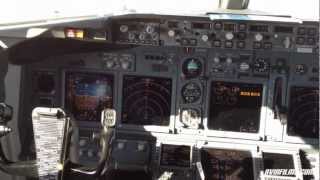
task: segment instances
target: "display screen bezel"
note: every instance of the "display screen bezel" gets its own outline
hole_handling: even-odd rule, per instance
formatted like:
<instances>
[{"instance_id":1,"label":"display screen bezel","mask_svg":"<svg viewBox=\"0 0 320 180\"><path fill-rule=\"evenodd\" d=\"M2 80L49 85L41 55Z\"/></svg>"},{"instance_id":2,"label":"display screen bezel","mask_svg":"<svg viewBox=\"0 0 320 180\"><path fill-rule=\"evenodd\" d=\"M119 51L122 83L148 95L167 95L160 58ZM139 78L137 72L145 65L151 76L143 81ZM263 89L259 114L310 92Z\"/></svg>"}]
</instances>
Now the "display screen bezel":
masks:
<instances>
[{"instance_id":1,"label":"display screen bezel","mask_svg":"<svg viewBox=\"0 0 320 180\"><path fill-rule=\"evenodd\" d=\"M158 163L160 167L164 168L183 169L187 168L191 168L192 162L193 156L192 158L193 150L193 146L191 145L187 145L179 143L175 144L164 143L160 145L160 149ZM162 157L163 153L163 146L178 146L176 147L183 146L189 148L188 151L189 149L189 161L188 165L185 165L181 166L177 164L171 164L173 165L167 164L163 164L163 162L161 161L163 161Z\"/></svg>"},{"instance_id":2,"label":"display screen bezel","mask_svg":"<svg viewBox=\"0 0 320 180\"><path fill-rule=\"evenodd\" d=\"M236 81L231 79L220 78L216 78L212 77L208 80L208 85L206 89L206 97L210 97L211 93L211 82L217 81L222 82L238 83L257 84L261 84L262 86L262 104L260 112L260 122L259 131L256 133L237 132L229 131L224 131L209 129L207 125L209 120L210 103L209 100L205 102L205 111L203 121L204 129L204 133L209 137L216 137L233 138L242 139L257 140L261 140L261 139L264 135L264 130L266 126L265 122L268 117L267 96L268 98L268 87L269 85L267 80L260 79L262 80L260 81L250 80L244 79L240 79Z\"/></svg>"},{"instance_id":3,"label":"display screen bezel","mask_svg":"<svg viewBox=\"0 0 320 180\"><path fill-rule=\"evenodd\" d=\"M61 98L62 105L66 110L67 108L66 99L67 93L66 95L67 88L66 84L67 82L67 74L69 73L73 74L71 73L77 74L75 73L84 74L95 75L110 76L112 79L112 85L111 89L112 93L112 108L115 108L116 104L115 105L116 99L116 83L115 85L116 80L116 76L112 73L110 73L102 71L98 71L79 69L75 70L66 69L62 70L62 80L63 78L62 85L62 100ZM95 124L99 124L102 122L98 121L89 121L75 120L77 121L81 124L86 124L90 126ZM99 114L98 116L100 117Z\"/></svg>"},{"instance_id":4,"label":"display screen bezel","mask_svg":"<svg viewBox=\"0 0 320 180\"><path fill-rule=\"evenodd\" d=\"M204 125L209 129L207 130L216 131L231 132L238 133L242 133L255 134L259 133L261 125L261 114L262 110L261 110L264 103L263 104L264 94L264 85L260 83L252 83L254 82L247 83L237 82L213 80L214 81L210 81L209 90L209 94L208 105L207 119L208 119L207 123ZM219 83L233 86L233 84L236 85L236 84L240 85L242 84L246 86L248 85L257 86L257 88L261 88L261 91L259 92L259 96L254 96L260 98L260 103L259 101L260 106L258 114L259 114L258 117L257 132L248 132L240 131L224 130L220 130L209 127L209 122L212 121L211 118L213 112L210 110L215 108L213 107L217 105L218 104L213 104L212 99L210 98L214 98L212 92L215 84L217 84Z\"/></svg>"}]
</instances>

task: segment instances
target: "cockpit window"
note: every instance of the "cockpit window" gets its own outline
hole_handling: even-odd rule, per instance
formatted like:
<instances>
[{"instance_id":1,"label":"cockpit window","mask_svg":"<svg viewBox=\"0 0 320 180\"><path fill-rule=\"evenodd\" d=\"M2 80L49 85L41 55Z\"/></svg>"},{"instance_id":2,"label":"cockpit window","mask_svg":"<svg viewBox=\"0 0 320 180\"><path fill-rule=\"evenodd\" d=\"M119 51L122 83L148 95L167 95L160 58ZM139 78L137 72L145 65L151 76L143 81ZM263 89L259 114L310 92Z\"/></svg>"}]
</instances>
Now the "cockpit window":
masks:
<instances>
[{"instance_id":1,"label":"cockpit window","mask_svg":"<svg viewBox=\"0 0 320 180\"><path fill-rule=\"evenodd\" d=\"M180 14L203 15L209 12L213 12L218 8L219 0L203 0L199 1L169 0L141 0L137 1L127 0L93 0L84 2L72 0L61 0L47 1L31 0L27 1L11 0L6 0L0 5L3 7L0 13L0 26L5 24L18 22L46 20L51 19L63 19L67 17L80 17L85 18L107 16L112 14L135 13L149 13L172 14ZM319 19L319 0L309 0L305 1L299 0L250 0L249 9L251 10L268 12L273 14L290 15L298 18L307 19Z\"/></svg>"}]
</instances>

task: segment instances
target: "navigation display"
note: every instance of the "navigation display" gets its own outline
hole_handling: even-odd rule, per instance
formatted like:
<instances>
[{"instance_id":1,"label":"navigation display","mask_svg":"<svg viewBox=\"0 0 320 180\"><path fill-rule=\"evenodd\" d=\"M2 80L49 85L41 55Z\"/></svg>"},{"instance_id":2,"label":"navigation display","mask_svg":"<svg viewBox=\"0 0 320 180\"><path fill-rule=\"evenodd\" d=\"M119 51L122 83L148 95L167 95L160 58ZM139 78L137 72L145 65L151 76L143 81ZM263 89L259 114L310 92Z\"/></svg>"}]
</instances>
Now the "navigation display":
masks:
<instances>
[{"instance_id":1,"label":"navigation display","mask_svg":"<svg viewBox=\"0 0 320 180\"><path fill-rule=\"evenodd\" d=\"M191 148L190 146L180 145L171 145L163 144L161 147L161 154L160 165L162 166L166 166L185 167L190 167L191 159Z\"/></svg>"},{"instance_id":2,"label":"navigation display","mask_svg":"<svg viewBox=\"0 0 320 180\"><path fill-rule=\"evenodd\" d=\"M122 123L126 124L137 125L149 125L168 126L170 121L171 105L172 84L172 80L167 78L150 77L138 76L125 76L123 80L123 89L122 112Z\"/></svg>"},{"instance_id":3,"label":"navigation display","mask_svg":"<svg viewBox=\"0 0 320 180\"><path fill-rule=\"evenodd\" d=\"M101 111L106 108L112 108L113 104L113 76L104 74L93 73L77 72L67 72L65 75L65 106L67 110L71 112L77 121L101 121Z\"/></svg>"},{"instance_id":4,"label":"navigation display","mask_svg":"<svg viewBox=\"0 0 320 180\"><path fill-rule=\"evenodd\" d=\"M228 131L239 132L254 133L258 133L259 129L260 121L260 113L262 104L262 100L263 86L259 84L231 83L232 82L212 82L211 87L209 113L208 128L212 130Z\"/></svg>"},{"instance_id":5,"label":"navigation display","mask_svg":"<svg viewBox=\"0 0 320 180\"><path fill-rule=\"evenodd\" d=\"M204 169L206 180L254 180L253 169L253 161L252 156L250 151L229 150L227 149L201 149L201 162Z\"/></svg>"},{"instance_id":6,"label":"navigation display","mask_svg":"<svg viewBox=\"0 0 320 180\"><path fill-rule=\"evenodd\" d=\"M299 136L307 138L319 138L319 89L310 87L292 87L291 90L290 96L289 111L287 131L288 131L288 135L293 136Z\"/></svg>"}]
</instances>

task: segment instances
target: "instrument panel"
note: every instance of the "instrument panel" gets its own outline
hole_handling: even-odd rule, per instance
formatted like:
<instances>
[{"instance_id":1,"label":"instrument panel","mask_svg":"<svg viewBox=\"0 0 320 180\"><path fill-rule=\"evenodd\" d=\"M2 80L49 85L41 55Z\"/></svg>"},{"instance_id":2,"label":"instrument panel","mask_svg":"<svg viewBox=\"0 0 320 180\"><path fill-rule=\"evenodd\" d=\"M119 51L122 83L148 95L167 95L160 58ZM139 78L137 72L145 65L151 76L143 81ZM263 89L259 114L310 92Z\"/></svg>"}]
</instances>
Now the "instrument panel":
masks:
<instances>
[{"instance_id":1,"label":"instrument panel","mask_svg":"<svg viewBox=\"0 0 320 180\"><path fill-rule=\"evenodd\" d=\"M106 29L113 43L118 44L133 44L139 46L128 49L104 52L103 50L51 57L42 62L24 66L25 78L31 81L31 87L27 82L22 82L26 90L21 103L33 105L22 110L22 114L26 115L35 107L40 106L53 107L62 106L78 121L78 132L75 137L74 160L84 164L92 164L99 158L99 137L97 133L100 129L100 111L105 108L113 108L117 113L117 139L113 146L114 167L135 170L144 169L153 163L157 172L155 179L201 179L201 173L196 167L197 162L202 165L205 179L256 179L258 170L278 167L282 168L283 163L276 160L272 153L263 152L260 148L269 143L277 143L273 147L292 148L292 144L315 147L318 143L319 115L318 97L319 73L318 42L318 22L284 22L225 20L212 20L205 17L190 17L150 15L150 16L137 15L132 17L128 16L113 17L108 20ZM197 149L193 145L203 140L212 145ZM235 145L231 148L215 147L216 141ZM234 148L246 143L254 146L254 150ZM161 141L160 147L147 137L155 137L157 143ZM284 157L285 161L298 158L290 153L290 158ZM298 167L296 161L289 168L295 169ZM263 159L260 165L257 159ZM270 166L278 163L280 166Z\"/></svg>"}]
</instances>

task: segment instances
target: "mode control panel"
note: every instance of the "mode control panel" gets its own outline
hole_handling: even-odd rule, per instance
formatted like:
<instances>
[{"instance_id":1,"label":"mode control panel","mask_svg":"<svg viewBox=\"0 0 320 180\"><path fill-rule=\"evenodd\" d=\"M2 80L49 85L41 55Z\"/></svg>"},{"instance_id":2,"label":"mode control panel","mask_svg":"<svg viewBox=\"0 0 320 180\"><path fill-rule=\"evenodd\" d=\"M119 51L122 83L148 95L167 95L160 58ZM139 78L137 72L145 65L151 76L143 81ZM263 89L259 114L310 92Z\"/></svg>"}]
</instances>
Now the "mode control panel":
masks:
<instances>
[{"instance_id":1,"label":"mode control panel","mask_svg":"<svg viewBox=\"0 0 320 180\"><path fill-rule=\"evenodd\" d=\"M148 45L159 45L159 23L155 22L156 21L144 20L130 20L126 21L120 21L114 24L114 36L115 34L114 40L119 43L139 44Z\"/></svg>"}]
</instances>

